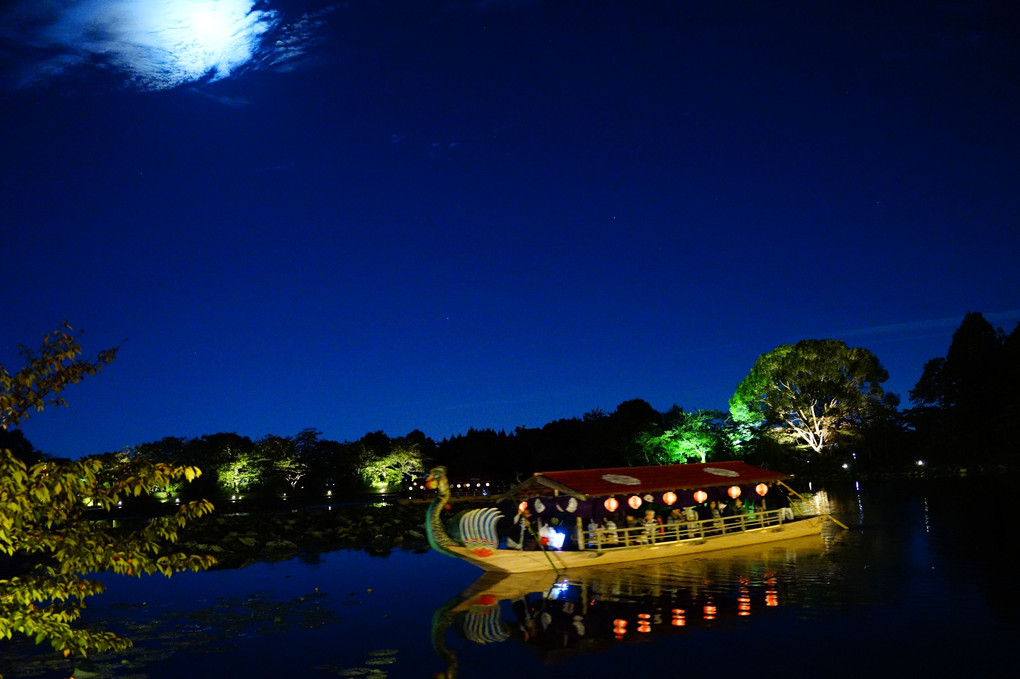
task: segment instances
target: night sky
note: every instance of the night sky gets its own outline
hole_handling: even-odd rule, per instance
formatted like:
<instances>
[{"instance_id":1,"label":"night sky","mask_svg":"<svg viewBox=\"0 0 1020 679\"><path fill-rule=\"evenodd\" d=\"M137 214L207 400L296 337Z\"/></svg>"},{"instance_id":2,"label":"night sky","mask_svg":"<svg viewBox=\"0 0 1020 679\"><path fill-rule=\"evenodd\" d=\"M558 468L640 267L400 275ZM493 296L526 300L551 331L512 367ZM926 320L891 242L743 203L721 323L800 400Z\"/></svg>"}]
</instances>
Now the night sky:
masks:
<instances>
[{"instance_id":1,"label":"night sky","mask_svg":"<svg viewBox=\"0 0 1020 679\"><path fill-rule=\"evenodd\" d=\"M373 430L399 437L417 428L437 440L476 428L534 427L640 397L656 408L723 408L760 353L803 339L835 338L873 350L891 374L886 387L906 399L928 359L944 355L965 312L978 311L1009 332L1020 319L1020 7L1016 2L681 2L354 0L343 3L229 0L28 0L0 4L0 236L2 253L0 364L18 369L17 345L35 346L65 319L81 330L87 354L120 345L116 363L65 393L71 407L33 415L23 432L38 448L61 457L110 451L165 437L235 432L255 438L314 427L333 440L354 440Z\"/></svg>"}]
</instances>

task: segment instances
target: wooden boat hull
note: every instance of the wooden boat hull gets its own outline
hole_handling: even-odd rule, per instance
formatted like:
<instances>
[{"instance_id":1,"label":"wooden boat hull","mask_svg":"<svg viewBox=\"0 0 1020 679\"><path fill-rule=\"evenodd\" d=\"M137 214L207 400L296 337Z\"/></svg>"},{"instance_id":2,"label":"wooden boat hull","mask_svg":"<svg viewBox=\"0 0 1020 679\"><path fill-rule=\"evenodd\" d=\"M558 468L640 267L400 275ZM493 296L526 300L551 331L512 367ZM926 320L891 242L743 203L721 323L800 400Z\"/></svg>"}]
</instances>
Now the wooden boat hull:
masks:
<instances>
[{"instance_id":1,"label":"wooden boat hull","mask_svg":"<svg viewBox=\"0 0 1020 679\"><path fill-rule=\"evenodd\" d=\"M684 540L628 547L618 547L599 550L557 551L537 550L527 551L507 549L499 549L487 556L480 556L463 547L448 547L454 555L487 571L511 573L524 573L538 571L561 571L600 565L623 564L653 559L672 558L740 547L750 546L820 534L825 516L814 516L780 524L714 536L703 539Z\"/></svg>"}]
</instances>

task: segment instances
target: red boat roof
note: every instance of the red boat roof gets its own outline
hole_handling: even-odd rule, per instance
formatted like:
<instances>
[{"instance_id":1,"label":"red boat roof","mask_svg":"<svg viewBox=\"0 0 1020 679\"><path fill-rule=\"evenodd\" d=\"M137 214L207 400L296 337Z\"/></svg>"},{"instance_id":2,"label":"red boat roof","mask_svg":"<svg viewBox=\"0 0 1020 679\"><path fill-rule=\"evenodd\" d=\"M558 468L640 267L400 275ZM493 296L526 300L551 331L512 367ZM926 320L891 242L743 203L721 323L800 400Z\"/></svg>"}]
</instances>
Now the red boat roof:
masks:
<instances>
[{"instance_id":1,"label":"red boat roof","mask_svg":"<svg viewBox=\"0 0 1020 679\"><path fill-rule=\"evenodd\" d=\"M551 491L584 499L588 497L649 492L668 490L693 489L717 486L770 482L788 478L789 475L770 471L737 461L692 464L539 472L505 495L515 496L541 494L547 494Z\"/></svg>"}]
</instances>

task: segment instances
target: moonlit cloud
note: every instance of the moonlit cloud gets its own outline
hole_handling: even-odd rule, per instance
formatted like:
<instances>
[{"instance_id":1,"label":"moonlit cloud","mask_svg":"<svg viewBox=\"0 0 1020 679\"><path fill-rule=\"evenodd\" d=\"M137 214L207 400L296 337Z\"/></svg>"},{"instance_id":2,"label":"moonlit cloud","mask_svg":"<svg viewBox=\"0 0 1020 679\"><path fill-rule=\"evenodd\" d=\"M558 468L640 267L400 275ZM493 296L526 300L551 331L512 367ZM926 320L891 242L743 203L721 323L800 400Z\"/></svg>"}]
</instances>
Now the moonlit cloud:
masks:
<instances>
[{"instance_id":1,"label":"moonlit cloud","mask_svg":"<svg viewBox=\"0 0 1020 679\"><path fill-rule=\"evenodd\" d=\"M305 16L291 25L282 25L279 13L258 0L64 0L60 2L27 3L2 17L10 22L4 36L33 51L21 74L20 85L27 86L80 69L97 68L122 73L130 83L142 89L163 90L189 83L227 78L244 69L268 66L278 67L306 51L303 41L309 39L322 18Z\"/></svg>"}]
</instances>

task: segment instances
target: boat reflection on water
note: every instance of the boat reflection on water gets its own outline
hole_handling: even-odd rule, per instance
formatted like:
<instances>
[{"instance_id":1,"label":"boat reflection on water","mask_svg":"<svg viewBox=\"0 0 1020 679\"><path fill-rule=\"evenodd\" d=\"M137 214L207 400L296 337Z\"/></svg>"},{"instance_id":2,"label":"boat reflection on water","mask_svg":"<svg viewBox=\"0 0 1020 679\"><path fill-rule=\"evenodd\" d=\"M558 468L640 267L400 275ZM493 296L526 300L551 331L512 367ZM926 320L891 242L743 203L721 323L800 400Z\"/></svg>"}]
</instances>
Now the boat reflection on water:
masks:
<instances>
[{"instance_id":1,"label":"boat reflection on water","mask_svg":"<svg viewBox=\"0 0 1020 679\"><path fill-rule=\"evenodd\" d=\"M432 639L434 648L448 665L444 676L450 679L458 675L457 657L446 645L447 632L452 628L460 638L471 644L492 644L514 641L527 645L544 663L554 663L576 654L601 652L618 645L653 642L662 637L684 636L691 628L729 627L741 619L765 615L784 604L785 583L795 577L797 560L819 558L827 548L824 537L813 536L758 547L732 550L712 556L642 562L622 567L594 567L561 573L543 572L512 574L487 573L437 611L433 619Z\"/></svg>"}]
</instances>

